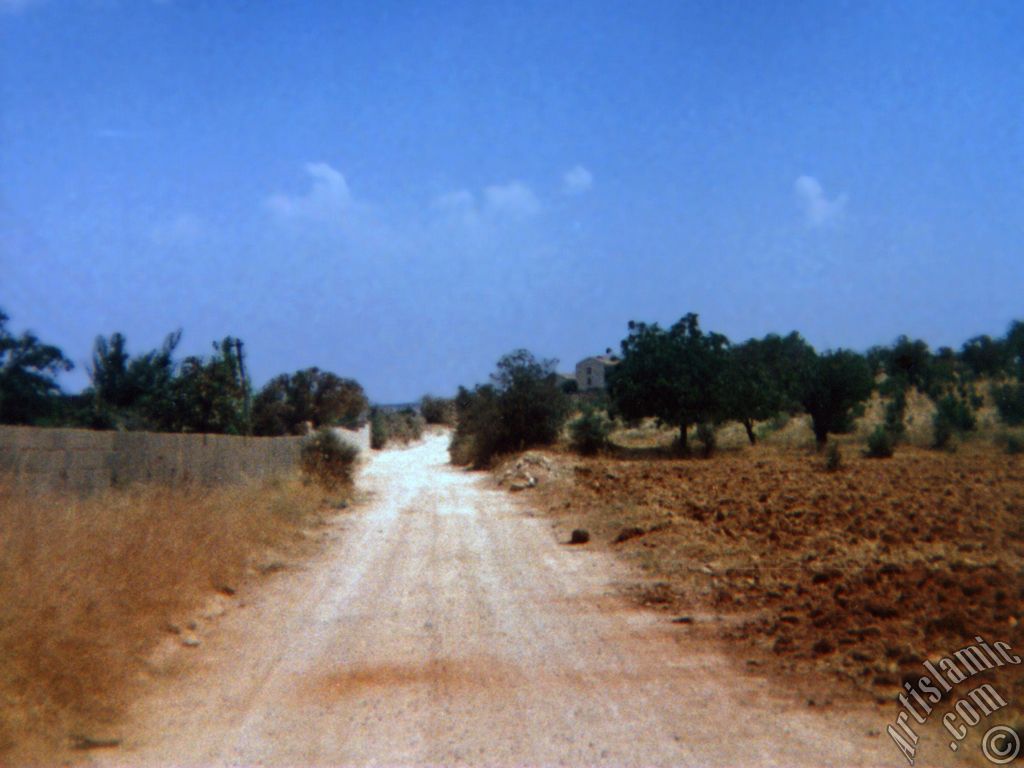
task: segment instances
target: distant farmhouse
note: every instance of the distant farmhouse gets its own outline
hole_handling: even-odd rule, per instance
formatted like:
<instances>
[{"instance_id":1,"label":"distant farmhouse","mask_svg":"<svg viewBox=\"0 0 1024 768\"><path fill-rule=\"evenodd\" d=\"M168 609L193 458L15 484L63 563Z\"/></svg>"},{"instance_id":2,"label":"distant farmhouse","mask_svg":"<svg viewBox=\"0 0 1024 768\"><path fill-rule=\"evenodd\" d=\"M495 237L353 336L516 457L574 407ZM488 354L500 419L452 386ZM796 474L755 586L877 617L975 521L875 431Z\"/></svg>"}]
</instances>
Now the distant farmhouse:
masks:
<instances>
[{"instance_id":1,"label":"distant farmhouse","mask_svg":"<svg viewBox=\"0 0 1024 768\"><path fill-rule=\"evenodd\" d=\"M605 355L590 357L584 359L576 364L576 380L579 391L598 390L607 389L609 371L620 362L619 358L611 354L611 350L607 349Z\"/></svg>"}]
</instances>

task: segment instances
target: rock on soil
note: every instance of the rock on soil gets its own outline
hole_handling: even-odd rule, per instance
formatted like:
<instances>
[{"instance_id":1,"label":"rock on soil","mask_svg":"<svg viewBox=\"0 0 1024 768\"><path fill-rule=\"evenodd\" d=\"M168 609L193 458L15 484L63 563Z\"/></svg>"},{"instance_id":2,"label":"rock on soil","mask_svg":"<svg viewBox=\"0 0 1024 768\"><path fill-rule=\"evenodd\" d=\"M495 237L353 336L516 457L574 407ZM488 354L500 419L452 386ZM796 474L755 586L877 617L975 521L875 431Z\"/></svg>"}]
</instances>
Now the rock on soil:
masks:
<instances>
[{"instance_id":1,"label":"rock on soil","mask_svg":"<svg viewBox=\"0 0 1024 768\"><path fill-rule=\"evenodd\" d=\"M529 452L519 456L513 463L497 472L497 480L498 484L516 492L535 487L541 482L549 479L556 474L557 470L553 462L547 457L541 454Z\"/></svg>"},{"instance_id":2,"label":"rock on soil","mask_svg":"<svg viewBox=\"0 0 1024 768\"><path fill-rule=\"evenodd\" d=\"M571 532L570 544L579 545L588 543L590 540L590 536L589 532L583 529L576 529Z\"/></svg>"}]
</instances>

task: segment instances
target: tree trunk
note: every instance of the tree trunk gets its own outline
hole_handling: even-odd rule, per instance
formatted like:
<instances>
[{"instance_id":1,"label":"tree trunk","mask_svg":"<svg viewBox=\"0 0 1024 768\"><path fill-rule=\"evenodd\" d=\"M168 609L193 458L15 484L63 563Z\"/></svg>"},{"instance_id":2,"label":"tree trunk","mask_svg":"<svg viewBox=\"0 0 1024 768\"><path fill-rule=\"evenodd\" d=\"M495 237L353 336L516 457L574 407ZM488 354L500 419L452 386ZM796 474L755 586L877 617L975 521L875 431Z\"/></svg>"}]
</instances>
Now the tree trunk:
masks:
<instances>
[{"instance_id":1,"label":"tree trunk","mask_svg":"<svg viewBox=\"0 0 1024 768\"><path fill-rule=\"evenodd\" d=\"M752 421L748 419L743 421L743 425L746 431L749 441L752 446L756 444L756 436L753 429L753 425Z\"/></svg>"},{"instance_id":2,"label":"tree trunk","mask_svg":"<svg viewBox=\"0 0 1024 768\"><path fill-rule=\"evenodd\" d=\"M827 443L828 437L828 430L814 423L813 428L815 435L818 450L824 449Z\"/></svg>"},{"instance_id":3,"label":"tree trunk","mask_svg":"<svg viewBox=\"0 0 1024 768\"><path fill-rule=\"evenodd\" d=\"M688 424L684 423L680 425L680 431L678 445L679 451L682 455L688 453L687 438L687 434Z\"/></svg>"}]
</instances>

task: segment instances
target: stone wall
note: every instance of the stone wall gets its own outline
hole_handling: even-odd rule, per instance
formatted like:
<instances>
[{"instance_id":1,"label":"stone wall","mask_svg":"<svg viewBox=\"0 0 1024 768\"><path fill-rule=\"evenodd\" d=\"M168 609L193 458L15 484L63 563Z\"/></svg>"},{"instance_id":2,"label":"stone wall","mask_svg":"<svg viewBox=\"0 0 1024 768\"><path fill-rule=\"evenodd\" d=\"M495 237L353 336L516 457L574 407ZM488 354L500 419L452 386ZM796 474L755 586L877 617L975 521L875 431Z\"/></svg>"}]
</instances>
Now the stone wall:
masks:
<instances>
[{"instance_id":1,"label":"stone wall","mask_svg":"<svg viewBox=\"0 0 1024 768\"><path fill-rule=\"evenodd\" d=\"M98 431L70 429L0 426L0 476L11 477L17 484L42 490L65 490L82 493L141 482L153 482L171 485L191 483L210 485L265 478L289 473L297 468L303 437L247 437L212 435ZM339 430L347 440L360 447L364 441L368 450L370 432L367 428L358 432Z\"/></svg>"},{"instance_id":2,"label":"stone wall","mask_svg":"<svg viewBox=\"0 0 1024 768\"><path fill-rule=\"evenodd\" d=\"M331 428L341 439L359 449L362 453L364 457L370 455L370 426L368 422L359 430L352 430L341 428Z\"/></svg>"}]
</instances>

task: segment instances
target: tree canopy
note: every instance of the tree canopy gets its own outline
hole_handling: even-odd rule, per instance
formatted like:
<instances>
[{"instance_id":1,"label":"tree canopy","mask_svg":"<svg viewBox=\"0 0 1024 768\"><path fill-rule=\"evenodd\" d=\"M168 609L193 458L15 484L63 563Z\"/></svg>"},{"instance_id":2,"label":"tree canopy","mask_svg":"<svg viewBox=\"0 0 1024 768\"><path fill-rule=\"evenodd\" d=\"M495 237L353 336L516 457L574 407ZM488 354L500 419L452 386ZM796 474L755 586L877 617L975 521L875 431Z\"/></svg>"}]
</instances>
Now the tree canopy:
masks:
<instances>
[{"instance_id":1,"label":"tree canopy","mask_svg":"<svg viewBox=\"0 0 1024 768\"><path fill-rule=\"evenodd\" d=\"M761 339L752 339L730 348L722 388L723 409L721 419L739 421L744 427L751 445L757 441L753 427L754 422L768 419L783 411L793 410L800 402L799 372L814 351L799 334L794 332L785 337L771 334Z\"/></svg>"},{"instance_id":2,"label":"tree canopy","mask_svg":"<svg viewBox=\"0 0 1024 768\"><path fill-rule=\"evenodd\" d=\"M870 397L873 389L873 380L869 366L864 356L848 350L839 349L819 355L813 353L807 356L801 370L800 403L812 419L812 427L818 445L825 445L829 433L843 433L849 431L852 425L854 407Z\"/></svg>"},{"instance_id":3,"label":"tree canopy","mask_svg":"<svg viewBox=\"0 0 1024 768\"><path fill-rule=\"evenodd\" d=\"M486 466L496 454L526 449L532 446L552 443L557 439L568 414L568 402L558 383L555 371L556 360L541 360L525 349L518 349L500 358L490 384L477 385L472 391L461 386L455 400L457 427L450 449L453 461L480 467Z\"/></svg>"},{"instance_id":4,"label":"tree canopy","mask_svg":"<svg viewBox=\"0 0 1024 768\"><path fill-rule=\"evenodd\" d=\"M296 434L302 432L304 423L309 422L316 428L329 425L355 427L365 415L368 408L368 401L362 387L353 380L313 367L290 374L281 374L270 380L256 396L253 406L253 423L255 433L259 435Z\"/></svg>"},{"instance_id":5,"label":"tree canopy","mask_svg":"<svg viewBox=\"0 0 1024 768\"><path fill-rule=\"evenodd\" d=\"M16 336L6 327L10 317L0 309L0 424L30 424L46 416L51 411L53 399L60 391L56 378L60 372L72 370L73 365L58 347L41 342L33 333L26 331Z\"/></svg>"},{"instance_id":6,"label":"tree canopy","mask_svg":"<svg viewBox=\"0 0 1024 768\"><path fill-rule=\"evenodd\" d=\"M622 360L611 370L609 390L613 412L628 420L654 416L664 423L678 427L680 446L685 449L687 428L698 423L716 421L724 411L723 390L729 343L725 336L715 333L702 333L697 314L689 313L667 330L654 323L630 322L628 336L621 342Z\"/></svg>"}]
</instances>

